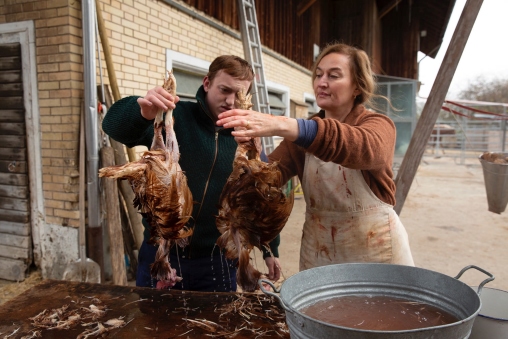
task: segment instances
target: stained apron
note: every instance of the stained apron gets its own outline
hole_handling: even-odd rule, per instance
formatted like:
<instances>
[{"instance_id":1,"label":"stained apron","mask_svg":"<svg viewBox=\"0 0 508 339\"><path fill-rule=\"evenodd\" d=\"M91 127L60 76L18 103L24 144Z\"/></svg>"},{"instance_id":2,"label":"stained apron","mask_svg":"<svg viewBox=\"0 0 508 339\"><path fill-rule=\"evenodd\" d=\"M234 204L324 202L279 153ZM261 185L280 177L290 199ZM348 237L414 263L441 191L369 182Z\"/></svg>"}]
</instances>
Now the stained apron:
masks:
<instances>
[{"instance_id":1,"label":"stained apron","mask_svg":"<svg viewBox=\"0 0 508 339\"><path fill-rule=\"evenodd\" d=\"M302 183L302 187L306 203L306 217L303 229L300 254L300 271L320 266L343 263L366 262L398 264L414 266L414 262L411 253L407 233L398 216L392 206L381 201L371 190L365 181L361 171L347 168L341 165L331 162L324 162L307 152Z\"/></svg>"}]
</instances>

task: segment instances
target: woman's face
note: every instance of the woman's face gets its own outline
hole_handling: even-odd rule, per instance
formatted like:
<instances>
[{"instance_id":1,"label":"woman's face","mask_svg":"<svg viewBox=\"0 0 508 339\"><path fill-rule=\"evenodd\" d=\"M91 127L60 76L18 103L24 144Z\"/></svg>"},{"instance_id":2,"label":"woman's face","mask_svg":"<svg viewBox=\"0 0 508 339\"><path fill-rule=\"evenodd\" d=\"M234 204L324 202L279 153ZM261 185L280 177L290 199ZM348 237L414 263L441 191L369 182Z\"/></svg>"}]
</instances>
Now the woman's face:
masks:
<instances>
[{"instance_id":1,"label":"woman's face","mask_svg":"<svg viewBox=\"0 0 508 339\"><path fill-rule=\"evenodd\" d=\"M337 53L331 53L322 58L316 69L316 76L313 83L317 104L320 108L326 111L336 111L341 112L345 110L348 112L352 109L354 102L354 96L359 94L360 92L355 85L353 85L350 71L349 58L345 55Z\"/></svg>"}]
</instances>

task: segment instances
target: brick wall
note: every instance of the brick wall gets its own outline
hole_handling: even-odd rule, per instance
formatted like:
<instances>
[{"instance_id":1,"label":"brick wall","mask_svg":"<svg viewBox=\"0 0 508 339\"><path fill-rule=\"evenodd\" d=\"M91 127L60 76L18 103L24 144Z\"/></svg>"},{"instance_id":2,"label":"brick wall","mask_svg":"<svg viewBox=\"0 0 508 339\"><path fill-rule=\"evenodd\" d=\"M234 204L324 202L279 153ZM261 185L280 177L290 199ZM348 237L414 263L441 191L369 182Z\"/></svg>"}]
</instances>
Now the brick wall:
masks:
<instances>
[{"instance_id":1,"label":"brick wall","mask_svg":"<svg viewBox=\"0 0 508 339\"><path fill-rule=\"evenodd\" d=\"M29 20L33 20L35 28L38 92L40 112L41 148L44 200L46 222L53 224L77 227L79 222L78 203L78 179L75 174L78 168L79 117L83 88L81 25L80 1L72 0L6 0L0 2L0 23L7 23Z\"/></svg>"},{"instance_id":2,"label":"brick wall","mask_svg":"<svg viewBox=\"0 0 508 339\"><path fill-rule=\"evenodd\" d=\"M101 7L111 46L120 90L122 96L133 95L144 95L147 91L160 83L165 71L165 50L169 49L211 62L217 56L223 54L232 54L243 56L243 46L241 41L182 12L168 5L162 1L148 0L101 0ZM310 78L307 74L271 56L265 54L263 58L265 65L265 79L290 87L290 97L303 102L303 92L312 93ZM207 18L229 29L231 29L212 18ZM187 6L181 1L182 6Z\"/></svg>"}]
</instances>

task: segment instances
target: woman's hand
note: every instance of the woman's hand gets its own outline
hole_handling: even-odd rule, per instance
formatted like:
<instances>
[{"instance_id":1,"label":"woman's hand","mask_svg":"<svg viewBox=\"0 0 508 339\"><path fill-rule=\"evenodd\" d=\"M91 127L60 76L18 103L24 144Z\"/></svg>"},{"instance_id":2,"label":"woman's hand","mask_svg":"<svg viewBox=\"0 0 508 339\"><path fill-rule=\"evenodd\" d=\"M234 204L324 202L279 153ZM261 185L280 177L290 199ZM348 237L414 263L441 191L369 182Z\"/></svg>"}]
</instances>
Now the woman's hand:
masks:
<instances>
[{"instance_id":1,"label":"woman's hand","mask_svg":"<svg viewBox=\"0 0 508 339\"><path fill-rule=\"evenodd\" d=\"M298 137L298 125L297 120L283 116L275 116L250 110L233 109L219 114L216 124L225 128L232 128L236 129L232 133L238 143L239 138L248 138L242 141L247 141L249 137L280 136L292 141L296 140Z\"/></svg>"},{"instance_id":2,"label":"woman's hand","mask_svg":"<svg viewBox=\"0 0 508 339\"><path fill-rule=\"evenodd\" d=\"M145 97L141 97L136 100L140 106L141 110L141 114L145 119L149 120L153 120L159 111L161 110L165 112L169 109L173 109L176 107L176 103L180 100L178 96L173 97L170 93L160 86L158 86L148 91Z\"/></svg>"}]
</instances>

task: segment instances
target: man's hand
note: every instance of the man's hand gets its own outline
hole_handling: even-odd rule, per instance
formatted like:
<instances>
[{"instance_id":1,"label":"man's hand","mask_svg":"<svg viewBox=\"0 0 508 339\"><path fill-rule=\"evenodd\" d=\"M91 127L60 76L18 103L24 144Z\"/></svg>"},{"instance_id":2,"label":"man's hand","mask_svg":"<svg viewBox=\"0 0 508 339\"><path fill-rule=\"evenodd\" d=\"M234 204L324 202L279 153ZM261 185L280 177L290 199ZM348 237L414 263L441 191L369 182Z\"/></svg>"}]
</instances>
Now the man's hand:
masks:
<instances>
[{"instance_id":1,"label":"man's hand","mask_svg":"<svg viewBox=\"0 0 508 339\"><path fill-rule=\"evenodd\" d=\"M265 258L265 262L268 269L269 270L268 279L274 282L279 280L281 275L281 267L279 262L279 258L270 256Z\"/></svg>"},{"instance_id":2,"label":"man's hand","mask_svg":"<svg viewBox=\"0 0 508 339\"><path fill-rule=\"evenodd\" d=\"M178 96L173 97L170 93L160 86L158 86L148 91L145 97L141 97L136 100L140 106L141 110L141 114L145 119L149 120L153 120L159 111L161 110L165 112L169 109L173 109L176 107L176 103L180 100Z\"/></svg>"},{"instance_id":3,"label":"man's hand","mask_svg":"<svg viewBox=\"0 0 508 339\"><path fill-rule=\"evenodd\" d=\"M251 137L234 137L235 141L239 144L241 143L250 141L253 138ZM238 126L240 127L235 127L234 130L237 131L246 130L246 128L244 127Z\"/></svg>"}]
</instances>

